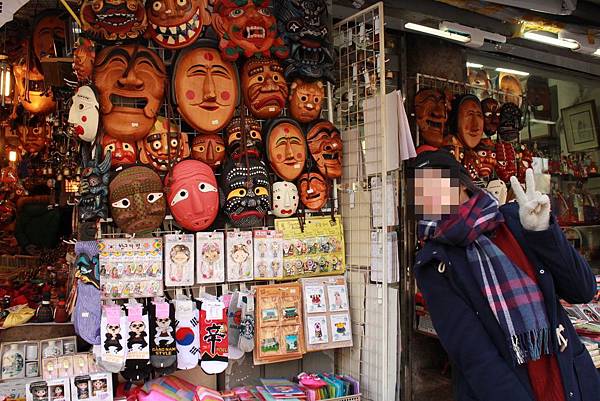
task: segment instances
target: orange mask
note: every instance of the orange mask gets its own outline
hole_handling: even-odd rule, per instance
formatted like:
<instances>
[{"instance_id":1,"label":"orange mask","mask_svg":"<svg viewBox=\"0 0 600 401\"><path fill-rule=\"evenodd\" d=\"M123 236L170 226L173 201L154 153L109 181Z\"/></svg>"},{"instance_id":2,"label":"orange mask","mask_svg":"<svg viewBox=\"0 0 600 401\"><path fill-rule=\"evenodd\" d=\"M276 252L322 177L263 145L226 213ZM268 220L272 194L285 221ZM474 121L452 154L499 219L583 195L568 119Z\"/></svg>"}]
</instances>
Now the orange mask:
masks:
<instances>
[{"instance_id":1,"label":"orange mask","mask_svg":"<svg viewBox=\"0 0 600 401\"><path fill-rule=\"evenodd\" d=\"M318 173L314 172L309 173L305 173L301 175L298 181L298 187L300 195L300 199L305 206L307 208L311 210L319 210L325 206L329 198L329 186L325 178Z\"/></svg>"},{"instance_id":2,"label":"orange mask","mask_svg":"<svg viewBox=\"0 0 600 401\"><path fill-rule=\"evenodd\" d=\"M275 59L262 59L254 58L246 61L242 69L241 78L241 85L245 103L253 115L260 119L270 119L279 116L285 107L288 94L288 89L281 65Z\"/></svg>"},{"instance_id":3,"label":"orange mask","mask_svg":"<svg viewBox=\"0 0 600 401\"><path fill-rule=\"evenodd\" d=\"M273 170L278 176L287 181L293 181L300 175L304 168L306 160L306 141L299 125L296 121L286 118L282 118L274 121L267 134L266 147L267 153L267 157Z\"/></svg>"},{"instance_id":4,"label":"orange mask","mask_svg":"<svg viewBox=\"0 0 600 401\"><path fill-rule=\"evenodd\" d=\"M289 110L292 117L302 123L308 123L318 118L321 112L324 96L324 87L323 82L319 81L309 82L299 78L296 78L292 83L290 87L289 106Z\"/></svg>"},{"instance_id":5,"label":"orange mask","mask_svg":"<svg viewBox=\"0 0 600 401\"><path fill-rule=\"evenodd\" d=\"M203 162L214 170L219 166L225 158L225 147L223 139L220 135L214 134L208 135L198 135L193 139L191 152L192 158Z\"/></svg>"},{"instance_id":6,"label":"orange mask","mask_svg":"<svg viewBox=\"0 0 600 401\"><path fill-rule=\"evenodd\" d=\"M138 141L138 149L141 163L151 165L155 170L162 171L168 171L170 163L174 164L189 156L190 152L187 134L179 132L179 128L175 123L171 122L169 131L168 120L163 117L158 117L153 128L146 137Z\"/></svg>"},{"instance_id":7,"label":"orange mask","mask_svg":"<svg viewBox=\"0 0 600 401\"><path fill-rule=\"evenodd\" d=\"M47 87L44 81L44 76L32 65L28 71L24 60L21 60L18 64L14 65L13 70L15 78L15 92L17 99L23 106L25 110L33 114L45 114L54 110L56 105L51 87Z\"/></svg>"},{"instance_id":8,"label":"orange mask","mask_svg":"<svg viewBox=\"0 0 600 401\"><path fill-rule=\"evenodd\" d=\"M153 40L161 46L170 49L176 49L186 47L193 43L202 35L204 28L210 24L210 14L207 9L208 0L147 0L146 4L149 23L148 30Z\"/></svg>"}]
</instances>

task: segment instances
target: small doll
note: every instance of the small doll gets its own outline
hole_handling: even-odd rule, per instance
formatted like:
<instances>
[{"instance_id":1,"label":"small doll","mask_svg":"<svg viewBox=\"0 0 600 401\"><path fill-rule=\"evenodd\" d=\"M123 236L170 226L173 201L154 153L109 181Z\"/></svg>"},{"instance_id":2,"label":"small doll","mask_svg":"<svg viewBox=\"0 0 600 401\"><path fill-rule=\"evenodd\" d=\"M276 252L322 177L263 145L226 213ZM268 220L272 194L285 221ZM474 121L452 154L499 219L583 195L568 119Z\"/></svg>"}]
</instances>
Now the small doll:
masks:
<instances>
[{"instance_id":1,"label":"small doll","mask_svg":"<svg viewBox=\"0 0 600 401\"><path fill-rule=\"evenodd\" d=\"M170 279L174 282L181 282L183 279L184 270L186 265L190 259L191 251L186 245L178 244L173 246L170 252L170 259L173 264L171 271L171 275Z\"/></svg>"},{"instance_id":2,"label":"small doll","mask_svg":"<svg viewBox=\"0 0 600 401\"><path fill-rule=\"evenodd\" d=\"M89 399L89 387L87 378L83 377L85 378L79 378L75 379L75 384L77 392L77 396L78 400Z\"/></svg>"},{"instance_id":3,"label":"small doll","mask_svg":"<svg viewBox=\"0 0 600 401\"><path fill-rule=\"evenodd\" d=\"M63 401L64 399L64 390L63 386L59 386L61 385L54 387L53 391L52 396L53 401Z\"/></svg>"},{"instance_id":4,"label":"small doll","mask_svg":"<svg viewBox=\"0 0 600 401\"><path fill-rule=\"evenodd\" d=\"M106 379L96 379L92 381L92 396L96 396L100 394L108 392L107 391L107 384Z\"/></svg>"}]
</instances>

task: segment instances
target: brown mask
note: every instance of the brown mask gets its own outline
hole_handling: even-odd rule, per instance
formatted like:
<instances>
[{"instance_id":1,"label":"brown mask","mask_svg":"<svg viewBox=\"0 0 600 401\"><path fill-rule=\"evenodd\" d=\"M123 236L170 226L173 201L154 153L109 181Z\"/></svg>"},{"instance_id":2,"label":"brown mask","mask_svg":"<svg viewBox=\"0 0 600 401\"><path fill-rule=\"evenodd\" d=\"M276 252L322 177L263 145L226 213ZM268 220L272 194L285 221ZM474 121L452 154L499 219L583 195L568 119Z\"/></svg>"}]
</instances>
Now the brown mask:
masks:
<instances>
[{"instance_id":1,"label":"brown mask","mask_svg":"<svg viewBox=\"0 0 600 401\"><path fill-rule=\"evenodd\" d=\"M93 42L80 36L77 48L73 52L73 69L77 77L79 82L86 83L91 81L92 77L95 59L95 46Z\"/></svg>"},{"instance_id":2,"label":"brown mask","mask_svg":"<svg viewBox=\"0 0 600 401\"><path fill-rule=\"evenodd\" d=\"M147 18L143 0L83 0L80 11L80 17L82 24L82 30L88 35L100 40L111 41L135 39L141 36L146 29L147 25Z\"/></svg>"},{"instance_id":3,"label":"brown mask","mask_svg":"<svg viewBox=\"0 0 600 401\"><path fill-rule=\"evenodd\" d=\"M533 110L533 115L536 119L543 120L552 120L550 87L549 89L548 79L537 76L530 76L527 81L527 100L529 105Z\"/></svg>"},{"instance_id":4,"label":"brown mask","mask_svg":"<svg viewBox=\"0 0 600 401\"><path fill-rule=\"evenodd\" d=\"M57 55L57 51L63 50L65 43L65 21L58 16L58 13L54 12L50 12L38 18L33 34L33 43L34 51L39 60L46 56L54 57L61 56L60 51Z\"/></svg>"},{"instance_id":5,"label":"brown mask","mask_svg":"<svg viewBox=\"0 0 600 401\"><path fill-rule=\"evenodd\" d=\"M306 160L306 140L298 123L294 120L286 118L281 118L274 121L267 133L266 146L267 157L273 170L278 176L287 181L293 181L299 176L304 168Z\"/></svg>"},{"instance_id":6,"label":"brown mask","mask_svg":"<svg viewBox=\"0 0 600 401\"><path fill-rule=\"evenodd\" d=\"M103 126L106 132L111 136L122 141L136 141L145 137L151 129L156 119L157 113L163 101L166 72L165 66L157 54L143 46L126 45L106 47L97 55L94 73L94 81L99 93L99 100Z\"/></svg>"},{"instance_id":7,"label":"brown mask","mask_svg":"<svg viewBox=\"0 0 600 401\"><path fill-rule=\"evenodd\" d=\"M175 123L171 122L170 127L166 118L162 117L158 117L150 133L144 138L138 141L139 158L142 163L151 165L155 170L162 171L167 171L170 163L174 164L189 156L190 152L187 134L181 132Z\"/></svg>"},{"instance_id":8,"label":"brown mask","mask_svg":"<svg viewBox=\"0 0 600 401\"><path fill-rule=\"evenodd\" d=\"M240 157L244 155L250 155L260 159L261 155L261 151L263 147L263 141L260 123L255 119L246 115L244 121L245 129L242 127L242 119L239 117L234 118L227 127L225 133L228 152L234 160L239 160ZM244 132L245 131L246 141L245 148L242 140Z\"/></svg>"},{"instance_id":9,"label":"brown mask","mask_svg":"<svg viewBox=\"0 0 600 401\"><path fill-rule=\"evenodd\" d=\"M233 116L239 100L238 77L234 64L224 61L217 49L209 47L194 47L183 51L177 59L172 80L174 91L174 95L180 113L186 122L196 130L204 134L211 134L216 133L223 129Z\"/></svg>"},{"instance_id":10,"label":"brown mask","mask_svg":"<svg viewBox=\"0 0 600 401\"><path fill-rule=\"evenodd\" d=\"M193 139L192 146L192 158L203 162L209 166L214 170L222 163L226 156L224 140L219 134L209 134L207 135L198 135Z\"/></svg>"},{"instance_id":11,"label":"brown mask","mask_svg":"<svg viewBox=\"0 0 600 401\"><path fill-rule=\"evenodd\" d=\"M437 89L423 89L416 94L415 101L415 111L420 134L424 141L429 145L439 147L443 145L448 114L450 108L450 104L445 94Z\"/></svg>"},{"instance_id":12,"label":"brown mask","mask_svg":"<svg viewBox=\"0 0 600 401\"><path fill-rule=\"evenodd\" d=\"M313 125L308 132L307 137L308 146L311 154L319 170L323 176L331 179L340 178L342 174L342 153L343 146L339 131L329 120L320 120Z\"/></svg>"},{"instance_id":13,"label":"brown mask","mask_svg":"<svg viewBox=\"0 0 600 401\"><path fill-rule=\"evenodd\" d=\"M329 186L325 178L318 173L314 172L305 173L300 176L298 180L298 186L300 198L305 207L311 210L320 210L327 202L329 198Z\"/></svg>"},{"instance_id":14,"label":"brown mask","mask_svg":"<svg viewBox=\"0 0 600 401\"><path fill-rule=\"evenodd\" d=\"M491 136L496 133L500 122L500 105L498 101L492 98L486 98L481 102L482 110L484 117L484 131L487 136Z\"/></svg>"},{"instance_id":15,"label":"brown mask","mask_svg":"<svg viewBox=\"0 0 600 401\"><path fill-rule=\"evenodd\" d=\"M473 149L478 145L482 137L483 133L484 120L480 102L474 95L466 95L460 102L457 111L457 135L466 148Z\"/></svg>"},{"instance_id":16,"label":"brown mask","mask_svg":"<svg viewBox=\"0 0 600 401\"><path fill-rule=\"evenodd\" d=\"M324 86L322 81L309 82L299 78L296 78L292 83L290 87L289 105L289 109L291 116L301 123L308 123L318 118L321 112L324 96Z\"/></svg>"},{"instance_id":17,"label":"brown mask","mask_svg":"<svg viewBox=\"0 0 600 401\"><path fill-rule=\"evenodd\" d=\"M486 71L482 69L468 68L468 81L471 88L476 96L483 98L489 96L489 92L491 88L491 83L489 79L488 75Z\"/></svg>"},{"instance_id":18,"label":"brown mask","mask_svg":"<svg viewBox=\"0 0 600 401\"><path fill-rule=\"evenodd\" d=\"M499 77L499 90L503 92L502 97L502 103L506 103L510 102L515 104L520 107L522 102L522 96L523 92L521 84L519 79L514 75L501 73Z\"/></svg>"},{"instance_id":19,"label":"brown mask","mask_svg":"<svg viewBox=\"0 0 600 401\"><path fill-rule=\"evenodd\" d=\"M30 121L29 125L19 125L18 128L20 147L26 152L30 154L37 154L45 149L50 141L51 135L51 128L41 119L35 119L38 121Z\"/></svg>"},{"instance_id":20,"label":"brown mask","mask_svg":"<svg viewBox=\"0 0 600 401\"><path fill-rule=\"evenodd\" d=\"M13 66L15 80L15 93L19 102L22 104L25 110L33 114L45 114L54 110L56 105L51 87L47 87L44 81L44 76L32 65L28 71L24 60ZM28 81L28 90L27 88Z\"/></svg>"},{"instance_id":21,"label":"brown mask","mask_svg":"<svg viewBox=\"0 0 600 401\"><path fill-rule=\"evenodd\" d=\"M242 69L241 80L241 85L245 103L251 112L256 118L263 119L270 119L279 116L285 107L287 96L288 98L288 88L283 73L283 69L277 60L271 59L263 59L253 58L246 61Z\"/></svg>"},{"instance_id":22,"label":"brown mask","mask_svg":"<svg viewBox=\"0 0 600 401\"><path fill-rule=\"evenodd\" d=\"M207 9L208 0L147 0L146 2L149 24L148 29L150 35L154 41L165 48L176 49L185 47L195 42L197 38L201 36L205 27L210 25L210 14Z\"/></svg>"}]
</instances>

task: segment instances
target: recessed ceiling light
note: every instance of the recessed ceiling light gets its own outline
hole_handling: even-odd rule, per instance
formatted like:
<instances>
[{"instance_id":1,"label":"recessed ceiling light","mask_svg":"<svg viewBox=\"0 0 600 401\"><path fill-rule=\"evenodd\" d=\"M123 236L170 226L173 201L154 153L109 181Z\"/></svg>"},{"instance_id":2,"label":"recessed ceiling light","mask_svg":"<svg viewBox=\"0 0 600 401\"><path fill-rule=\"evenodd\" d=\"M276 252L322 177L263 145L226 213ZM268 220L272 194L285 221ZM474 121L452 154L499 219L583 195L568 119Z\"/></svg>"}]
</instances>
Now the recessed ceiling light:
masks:
<instances>
[{"instance_id":1,"label":"recessed ceiling light","mask_svg":"<svg viewBox=\"0 0 600 401\"><path fill-rule=\"evenodd\" d=\"M528 76L531 74L530 73L518 70L506 68L499 67L495 69L495 71L500 72L522 76Z\"/></svg>"},{"instance_id":2,"label":"recessed ceiling light","mask_svg":"<svg viewBox=\"0 0 600 401\"><path fill-rule=\"evenodd\" d=\"M420 32L439 37L464 43L470 42L470 37L430 27L418 24L412 23L407 23L403 26L407 29Z\"/></svg>"},{"instance_id":3,"label":"recessed ceiling light","mask_svg":"<svg viewBox=\"0 0 600 401\"><path fill-rule=\"evenodd\" d=\"M578 42L573 40L566 39L562 39L552 35L544 32L528 31L523 34L523 38L541 43L547 44L553 46L565 48L573 50L577 50L580 46Z\"/></svg>"},{"instance_id":4,"label":"recessed ceiling light","mask_svg":"<svg viewBox=\"0 0 600 401\"><path fill-rule=\"evenodd\" d=\"M471 68L481 69L485 66L483 64L468 62L466 63L466 67Z\"/></svg>"}]
</instances>

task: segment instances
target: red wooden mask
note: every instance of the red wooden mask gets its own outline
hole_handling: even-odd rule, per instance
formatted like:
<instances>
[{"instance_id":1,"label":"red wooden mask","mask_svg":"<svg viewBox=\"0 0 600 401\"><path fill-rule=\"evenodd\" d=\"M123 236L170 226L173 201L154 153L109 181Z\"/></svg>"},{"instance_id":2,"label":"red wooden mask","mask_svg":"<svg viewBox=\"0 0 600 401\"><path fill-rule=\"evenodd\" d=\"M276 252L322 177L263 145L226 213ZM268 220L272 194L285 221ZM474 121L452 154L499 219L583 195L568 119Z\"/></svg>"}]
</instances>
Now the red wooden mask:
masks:
<instances>
[{"instance_id":1,"label":"red wooden mask","mask_svg":"<svg viewBox=\"0 0 600 401\"><path fill-rule=\"evenodd\" d=\"M332 179L341 177L342 173L342 154L343 146L339 131L329 120L321 120L312 125L307 134L307 141L310 152L319 170L323 176Z\"/></svg>"},{"instance_id":2,"label":"red wooden mask","mask_svg":"<svg viewBox=\"0 0 600 401\"><path fill-rule=\"evenodd\" d=\"M65 44L65 36L66 28L65 21L59 17L59 13L55 11L49 11L51 12L46 12L38 18L33 31L33 44L35 55L40 59L47 56L54 57L61 56L60 51L57 55L57 50L62 49Z\"/></svg>"},{"instance_id":3,"label":"red wooden mask","mask_svg":"<svg viewBox=\"0 0 600 401\"><path fill-rule=\"evenodd\" d=\"M33 65L28 68L24 60L14 65L13 70L15 78L15 94L19 103L21 103L25 110L33 114L45 114L54 110L56 105L51 87L47 87L44 81L44 76Z\"/></svg>"},{"instance_id":4,"label":"red wooden mask","mask_svg":"<svg viewBox=\"0 0 600 401\"><path fill-rule=\"evenodd\" d=\"M289 105L289 109L291 116L301 123L308 123L318 118L321 113L324 96L324 86L322 81L315 81L311 82L298 78L296 78L292 83L290 87Z\"/></svg>"},{"instance_id":5,"label":"red wooden mask","mask_svg":"<svg viewBox=\"0 0 600 401\"><path fill-rule=\"evenodd\" d=\"M183 51L177 59L172 80L174 96L178 106L178 110L186 122L196 130L205 134L211 134L216 133L223 129L232 118L239 100L239 91L237 70L234 64L223 60L218 50L211 47L193 47Z\"/></svg>"},{"instance_id":6,"label":"red wooden mask","mask_svg":"<svg viewBox=\"0 0 600 401\"><path fill-rule=\"evenodd\" d=\"M164 64L157 54L144 46L132 45L106 47L97 55L94 72L94 81L99 93L99 98L103 127L108 134L122 141L137 141L146 136L153 126L163 100L166 71Z\"/></svg>"},{"instance_id":7,"label":"red wooden mask","mask_svg":"<svg viewBox=\"0 0 600 401\"><path fill-rule=\"evenodd\" d=\"M92 77L96 53L95 52L95 45L91 40L80 37L76 48L73 52L73 69L79 82L86 83L91 81Z\"/></svg>"},{"instance_id":8,"label":"red wooden mask","mask_svg":"<svg viewBox=\"0 0 600 401\"><path fill-rule=\"evenodd\" d=\"M516 159L516 153L511 143L505 142L497 142L496 145L496 152L497 160L496 171L498 178L507 183L509 182L511 176L515 176L517 172Z\"/></svg>"},{"instance_id":9,"label":"red wooden mask","mask_svg":"<svg viewBox=\"0 0 600 401\"><path fill-rule=\"evenodd\" d=\"M111 167L115 168L117 167L136 163L137 159L137 152L135 143L131 142L123 142L108 135L104 134L102 138L103 155L106 156L107 152L111 150Z\"/></svg>"},{"instance_id":10,"label":"red wooden mask","mask_svg":"<svg viewBox=\"0 0 600 401\"><path fill-rule=\"evenodd\" d=\"M492 98L485 98L481 103L483 113L484 117L484 133L488 136L494 135L497 131L498 127L500 123L500 105L498 101Z\"/></svg>"},{"instance_id":11,"label":"red wooden mask","mask_svg":"<svg viewBox=\"0 0 600 401\"><path fill-rule=\"evenodd\" d=\"M154 41L165 48L176 49L185 47L195 42L197 38L201 36L206 26L210 25L210 14L207 9L208 0L147 0L146 4L149 23L148 30L150 35Z\"/></svg>"},{"instance_id":12,"label":"red wooden mask","mask_svg":"<svg viewBox=\"0 0 600 401\"><path fill-rule=\"evenodd\" d=\"M158 117L150 133L144 138L137 142L140 160L144 164L150 164L155 170L162 171L167 171L170 163L176 163L189 156L190 152L188 141L187 134L181 133L178 126L172 122L169 124L167 119L163 117Z\"/></svg>"},{"instance_id":13,"label":"red wooden mask","mask_svg":"<svg viewBox=\"0 0 600 401\"><path fill-rule=\"evenodd\" d=\"M273 170L278 176L287 181L293 181L300 175L304 168L306 160L306 141L300 126L296 121L286 118L274 120L267 133L266 146L267 157Z\"/></svg>"},{"instance_id":14,"label":"red wooden mask","mask_svg":"<svg viewBox=\"0 0 600 401\"><path fill-rule=\"evenodd\" d=\"M279 116L285 107L288 94L288 89L281 65L274 59L254 58L246 61L243 66L241 74L241 86L245 103L251 112L256 118L263 119L270 119Z\"/></svg>"},{"instance_id":15,"label":"red wooden mask","mask_svg":"<svg viewBox=\"0 0 600 401\"><path fill-rule=\"evenodd\" d=\"M305 207L311 210L320 210L327 202L329 198L329 185L325 178L320 174L316 172L311 172L309 173L305 173L300 176L298 180L298 187L301 200Z\"/></svg>"},{"instance_id":16,"label":"red wooden mask","mask_svg":"<svg viewBox=\"0 0 600 401\"><path fill-rule=\"evenodd\" d=\"M439 147L443 145L450 104L445 94L441 91L437 89L423 89L418 92L415 98L415 110L419 132L425 143L432 146Z\"/></svg>"},{"instance_id":17,"label":"red wooden mask","mask_svg":"<svg viewBox=\"0 0 600 401\"><path fill-rule=\"evenodd\" d=\"M281 58L286 58L289 52L282 39L278 36L276 19L271 12L270 0L216 0L213 7L212 24L214 29L220 38L220 48L226 60L235 61L241 55L246 57L259 56L268 57L272 55Z\"/></svg>"},{"instance_id":18,"label":"red wooden mask","mask_svg":"<svg viewBox=\"0 0 600 401\"><path fill-rule=\"evenodd\" d=\"M80 17L82 25L82 30L88 35L100 40L109 41L119 41L135 39L141 36L146 29L147 25L147 18L143 0L83 0L80 10Z\"/></svg>"},{"instance_id":19,"label":"red wooden mask","mask_svg":"<svg viewBox=\"0 0 600 401\"><path fill-rule=\"evenodd\" d=\"M206 164L214 170L222 163L226 156L224 140L219 134L209 134L207 135L198 135L194 137L192 144L191 157L196 160L201 161Z\"/></svg>"},{"instance_id":20,"label":"red wooden mask","mask_svg":"<svg viewBox=\"0 0 600 401\"><path fill-rule=\"evenodd\" d=\"M233 159L237 160L242 156L246 154L259 158L260 158L263 145L263 141L260 123L255 119L245 115L244 122L245 128L242 124L242 119L239 117L234 118L229 124L226 129L225 136L228 151ZM242 139L245 132L246 139L245 148Z\"/></svg>"},{"instance_id":21,"label":"red wooden mask","mask_svg":"<svg viewBox=\"0 0 600 401\"><path fill-rule=\"evenodd\" d=\"M526 169L532 168L533 160L533 153L528 149L526 145L522 144L517 145L519 150L517 154L518 163L517 164L517 177L520 182L525 182Z\"/></svg>"},{"instance_id":22,"label":"red wooden mask","mask_svg":"<svg viewBox=\"0 0 600 401\"><path fill-rule=\"evenodd\" d=\"M482 178L489 177L495 169L497 163L496 156L495 144L492 140L485 138L487 139L482 139L479 145L475 150L478 158L477 175Z\"/></svg>"}]
</instances>

